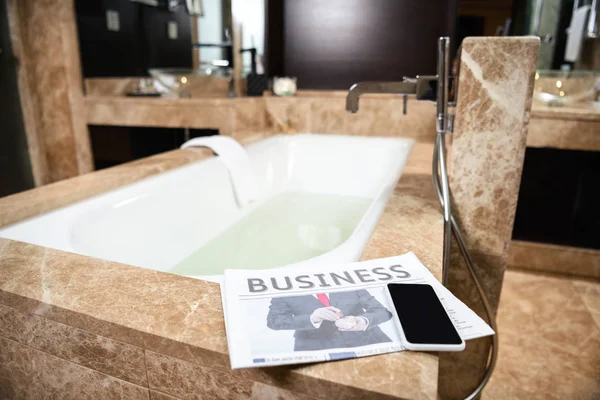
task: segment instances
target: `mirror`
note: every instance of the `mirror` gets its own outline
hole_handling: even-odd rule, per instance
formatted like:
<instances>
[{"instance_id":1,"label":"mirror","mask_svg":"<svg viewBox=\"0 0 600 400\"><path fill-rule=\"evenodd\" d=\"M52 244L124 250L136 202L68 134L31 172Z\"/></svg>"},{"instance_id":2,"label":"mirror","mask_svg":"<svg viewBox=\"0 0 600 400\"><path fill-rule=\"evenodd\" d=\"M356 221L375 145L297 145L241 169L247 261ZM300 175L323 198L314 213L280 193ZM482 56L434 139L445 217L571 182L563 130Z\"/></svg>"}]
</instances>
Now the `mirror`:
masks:
<instances>
[{"instance_id":1,"label":"mirror","mask_svg":"<svg viewBox=\"0 0 600 400\"><path fill-rule=\"evenodd\" d=\"M203 0L203 15L192 18L195 30L192 35L192 44L194 48L194 68L200 67L205 68L212 66L216 68L230 68L233 61L233 42L231 37L232 27L231 0Z\"/></svg>"},{"instance_id":2,"label":"mirror","mask_svg":"<svg viewBox=\"0 0 600 400\"><path fill-rule=\"evenodd\" d=\"M242 65L241 72L243 77L246 77L248 73L257 71L252 71L253 67L253 53L261 57L264 55L265 30L265 0L233 0L233 5L235 22L240 26L235 33L241 35Z\"/></svg>"}]
</instances>

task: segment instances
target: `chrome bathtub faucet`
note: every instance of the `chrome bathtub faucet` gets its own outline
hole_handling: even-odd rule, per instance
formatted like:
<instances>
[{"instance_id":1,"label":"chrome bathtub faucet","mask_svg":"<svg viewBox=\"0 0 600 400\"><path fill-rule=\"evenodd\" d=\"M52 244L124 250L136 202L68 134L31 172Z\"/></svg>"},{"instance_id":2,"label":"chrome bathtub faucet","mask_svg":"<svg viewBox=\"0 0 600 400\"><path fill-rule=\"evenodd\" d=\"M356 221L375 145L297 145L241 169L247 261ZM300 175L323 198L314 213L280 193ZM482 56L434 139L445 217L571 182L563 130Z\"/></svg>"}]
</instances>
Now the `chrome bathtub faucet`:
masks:
<instances>
[{"instance_id":1,"label":"chrome bathtub faucet","mask_svg":"<svg viewBox=\"0 0 600 400\"><path fill-rule=\"evenodd\" d=\"M403 111L406 115L407 104L406 95L415 95L417 101L436 101L436 130L437 136L434 157L436 161L433 173L435 177L439 167L441 193L442 197L441 201L444 212L444 250L443 254L442 283L446 286L450 255L450 246L452 233L451 218L451 208L450 201L444 201L450 199L445 156L445 135L453 130L453 116L448 114L449 100L449 70L450 62L449 37L439 37L438 44L437 75L419 76L412 78L405 77L399 82L359 82L350 87L346 100L346 110L351 113L356 113L359 108L359 100L361 95L369 93L384 93L404 95Z\"/></svg>"},{"instance_id":2,"label":"chrome bathtub faucet","mask_svg":"<svg viewBox=\"0 0 600 400\"><path fill-rule=\"evenodd\" d=\"M350 87L346 100L346 110L351 113L356 113L359 108L359 99L362 94L397 94L403 96L403 114L407 115L407 99L408 95L415 95L416 101L426 101L437 102L438 108L438 129L442 129L443 132L452 132L453 126L454 115L447 113L448 106L453 104L448 97L449 82L457 80L450 78L446 73L446 78L441 80L436 76L418 76L414 78L404 77L402 81L398 82L359 82ZM442 96L443 97L438 99L438 93L446 94Z\"/></svg>"},{"instance_id":3,"label":"chrome bathtub faucet","mask_svg":"<svg viewBox=\"0 0 600 400\"><path fill-rule=\"evenodd\" d=\"M488 382L494 370L498 352L498 332L495 320L495 316L483 288L459 227L451 212L450 192L446 162L445 135L453 131L453 115L448 114L449 100L449 68L450 62L448 37L439 37L438 45L437 76L418 76L414 78L405 78L400 82L361 82L353 85L348 92L346 103L346 110L351 113L357 113L359 106L359 99L362 94L369 93L388 93L404 95L403 110L406 115L406 95L415 95L417 101L436 101L436 141L433 154L432 173L434 188L443 209L444 219L442 273L442 285L447 286L448 271L450 263L450 251L453 233L481 299L491 327L496 333L493 337L489 361L483 376L476 389L466 397L466 400L473 400L479 395ZM453 96L456 100L456 84Z\"/></svg>"},{"instance_id":4,"label":"chrome bathtub faucet","mask_svg":"<svg viewBox=\"0 0 600 400\"><path fill-rule=\"evenodd\" d=\"M415 95L417 100L422 101L436 101L437 97L437 76L418 76L415 78L404 77L402 81L398 82L359 82L350 87L346 100L346 110L351 113L356 113L359 108L359 99L361 95L371 93L397 94L406 96L409 95Z\"/></svg>"}]
</instances>

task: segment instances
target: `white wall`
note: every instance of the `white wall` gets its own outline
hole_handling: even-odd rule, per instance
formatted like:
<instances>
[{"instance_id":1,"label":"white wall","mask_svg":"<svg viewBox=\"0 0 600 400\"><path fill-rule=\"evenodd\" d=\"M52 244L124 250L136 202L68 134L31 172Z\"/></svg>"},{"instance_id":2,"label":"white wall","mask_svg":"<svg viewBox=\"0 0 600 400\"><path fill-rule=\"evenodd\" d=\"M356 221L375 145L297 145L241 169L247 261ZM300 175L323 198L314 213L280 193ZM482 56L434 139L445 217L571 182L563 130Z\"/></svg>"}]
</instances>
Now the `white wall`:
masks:
<instances>
[{"instance_id":1,"label":"white wall","mask_svg":"<svg viewBox=\"0 0 600 400\"><path fill-rule=\"evenodd\" d=\"M201 43L219 43L223 41L222 7L222 0L203 0L204 10L204 16L199 18L198 19L199 37ZM200 51L200 59L202 63L217 59L223 59L223 50L216 48L202 48Z\"/></svg>"},{"instance_id":2,"label":"white wall","mask_svg":"<svg viewBox=\"0 0 600 400\"><path fill-rule=\"evenodd\" d=\"M265 7L264 0L232 0L232 7L236 15L242 23L242 48L256 47L258 54L264 54L265 28ZM245 53L243 57L244 72L250 72L250 53Z\"/></svg>"},{"instance_id":3,"label":"white wall","mask_svg":"<svg viewBox=\"0 0 600 400\"><path fill-rule=\"evenodd\" d=\"M256 47L258 54L264 54L265 28L265 5L264 0L232 0L232 9L242 24L242 48ZM200 43L214 43L221 42L223 34L222 15L223 10L222 5L222 0L204 0L203 3L205 11L205 16L198 19ZM200 49L200 61L204 62L216 59L221 59L224 57L222 51L218 49ZM244 73L249 72L251 61L249 53L245 53L243 57L243 63Z\"/></svg>"}]
</instances>

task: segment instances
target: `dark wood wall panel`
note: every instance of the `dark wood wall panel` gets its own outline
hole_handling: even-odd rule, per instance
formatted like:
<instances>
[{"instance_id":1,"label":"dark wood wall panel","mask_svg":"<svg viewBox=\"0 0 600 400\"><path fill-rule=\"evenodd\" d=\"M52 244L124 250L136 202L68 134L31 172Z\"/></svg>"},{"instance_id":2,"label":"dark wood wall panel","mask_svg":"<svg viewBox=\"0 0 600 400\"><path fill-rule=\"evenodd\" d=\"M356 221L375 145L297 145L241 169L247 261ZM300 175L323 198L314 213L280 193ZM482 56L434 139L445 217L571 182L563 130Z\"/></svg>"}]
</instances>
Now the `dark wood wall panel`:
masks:
<instances>
[{"instance_id":1,"label":"dark wood wall panel","mask_svg":"<svg viewBox=\"0 0 600 400\"><path fill-rule=\"evenodd\" d=\"M600 187L597 182L600 171L600 153L594 152L563 150L546 148L527 148L525 159L513 234L513 239L587 248L600 249Z\"/></svg>"},{"instance_id":2,"label":"dark wood wall panel","mask_svg":"<svg viewBox=\"0 0 600 400\"><path fill-rule=\"evenodd\" d=\"M346 89L353 83L363 80L400 80L404 76L436 73L437 38L443 35L454 36L454 28L457 12L457 0L326 0L284 0L280 2L270 1L271 7L267 14L269 58L277 56L277 50L281 51L282 60L268 60L271 75L282 74L298 77L298 87L306 89ZM274 20L278 11L281 15L281 26Z\"/></svg>"},{"instance_id":3,"label":"dark wood wall panel","mask_svg":"<svg viewBox=\"0 0 600 400\"><path fill-rule=\"evenodd\" d=\"M83 77L148 76L148 68L165 67L192 68L191 28L191 19L182 5L173 13L164 6L154 7L132 2L128 0L75 0L79 40ZM119 16L119 31L108 31L106 14L108 10L117 12ZM167 33L169 21L177 23L178 37L170 40Z\"/></svg>"},{"instance_id":4,"label":"dark wood wall panel","mask_svg":"<svg viewBox=\"0 0 600 400\"><path fill-rule=\"evenodd\" d=\"M101 169L162 153L168 151L177 149L187 140L185 130L181 128L139 127L88 125L94 157L95 170ZM189 129L188 136L192 138L204 136L217 135L218 130L208 128L206 129Z\"/></svg>"},{"instance_id":5,"label":"dark wood wall panel","mask_svg":"<svg viewBox=\"0 0 600 400\"><path fill-rule=\"evenodd\" d=\"M176 13L153 7L141 6L141 28L144 46L144 63L147 68L168 67L172 67L191 68L192 64L191 29L191 19L184 6L180 6ZM176 39L170 39L167 32L169 22L176 22L178 34Z\"/></svg>"},{"instance_id":6,"label":"dark wood wall panel","mask_svg":"<svg viewBox=\"0 0 600 400\"><path fill-rule=\"evenodd\" d=\"M75 0L79 45L83 77L139 76L146 74L142 60L141 45L142 41L137 32L139 24L139 5L135 3L116 0L91 1L87 0ZM118 12L120 17L120 30L116 32L107 30L106 10L114 10Z\"/></svg>"}]
</instances>

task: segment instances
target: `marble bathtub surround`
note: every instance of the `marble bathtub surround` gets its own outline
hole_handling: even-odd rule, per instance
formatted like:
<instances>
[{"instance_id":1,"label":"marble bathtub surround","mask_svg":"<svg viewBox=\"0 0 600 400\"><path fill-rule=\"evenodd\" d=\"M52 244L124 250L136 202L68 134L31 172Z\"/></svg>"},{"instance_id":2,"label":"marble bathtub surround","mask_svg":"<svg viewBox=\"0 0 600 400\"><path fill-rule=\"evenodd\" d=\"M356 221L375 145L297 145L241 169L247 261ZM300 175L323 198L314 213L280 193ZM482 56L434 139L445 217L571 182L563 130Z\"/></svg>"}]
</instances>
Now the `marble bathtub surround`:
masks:
<instances>
[{"instance_id":1,"label":"marble bathtub surround","mask_svg":"<svg viewBox=\"0 0 600 400\"><path fill-rule=\"evenodd\" d=\"M36 186L84 174L93 170L93 163L85 117L82 82L75 19L74 2L61 0L38 1L34 0L8 0L7 5L11 44L17 61L18 83L25 128L34 179Z\"/></svg>"},{"instance_id":2,"label":"marble bathtub surround","mask_svg":"<svg viewBox=\"0 0 600 400\"><path fill-rule=\"evenodd\" d=\"M594 282L512 271L507 271L498 316L498 324L503 327L500 339L502 349L496 371L485 391L484 397L491 400L518 399L588 399L599 389L597 364L600 349L600 285ZM195 365L150 351L146 352L149 368L153 369L150 388L132 384L4 338L0 338L0 398L15 398L17 393L23 398L42 398L55 397L63 399L100 398L122 398L164 400L173 400L180 398L202 398L192 380L173 388L183 377L197 379ZM305 399L312 398L256 382L243 381L241 395L251 391L247 388L252 385L250 398L263 399ZM533 333L529 339L523 336L523 332ZM27 383L15 386L14 381ZM205 382L206 377L200 376L200 382ZM179 397L163 392L178 393Z\"/></svg>"},{"instance_id":3,"label":"marble bathtub surround","mask_svg":"<svg viewBox=\"0 0 600 400\"><path fill-rule=\"evenodd\" d=\"M152 397L203 398L192 381L183 386L172 383L177 376L201 375L208 394L217 398L258 398L262 396L302 398L359 399L367 397L436 399L438 358L431 354L405 352L338 362L285 368L230 370L219 288L216 284L59 251L29 244L1 239L0 244L0 300L4 319L12 325L0 332L0 337L11 345L7 362L13 370L24 370L23 374L8 374L3 383L6 391L17 390L36 375L26 366L20 366L13 350L25 346L45 363L56 363L52 370L44 371L41 380L66 379L71 383L81 376L94 382L120 382L128 388L152 388ZM428 144L416 144L404 172L363 254L364 258L383 257L400 254L412 250L439 278L441 261L441 242L434 239L441 236L442 222L428 172L433 147ZM200 150L190 149L170 152L1 199L0 208L5 224L9 223L6 215L14 214L24 218L33 216L162 171L209 156ZM138 368L140 350L143 354L147 384ZM117 348L134 355L126 361L116 356ZM211 382L226 382L230 380L240 385L219 385L220 396ZM94 350L88 354L76 344L81 343ZM106 356L104 364L96 355ZM64 372L69 378L60 378Z\"/></svg>"},{"instance_id":4,"label":"marble bathtub surround","mask_svg":"<svg viewBox=\"0 0 600 400\"><path fill-rule=\"evenodd\" d=\"M540 39L531 37L466 38L462 44L455 126L452 136L452 151L449 167L454 215L462 231L484 289L493 308L497 308L504 274L516 208L531 108L534 79ZM487 362L490 338L483 338L468 342L465 352L440 355L440 374L439 389L445 399L463 398L474 390L481 378ZM450 290L485 319L481 301L455 243L452 253L448 284Z\"/></svg>"}]
</instances>

